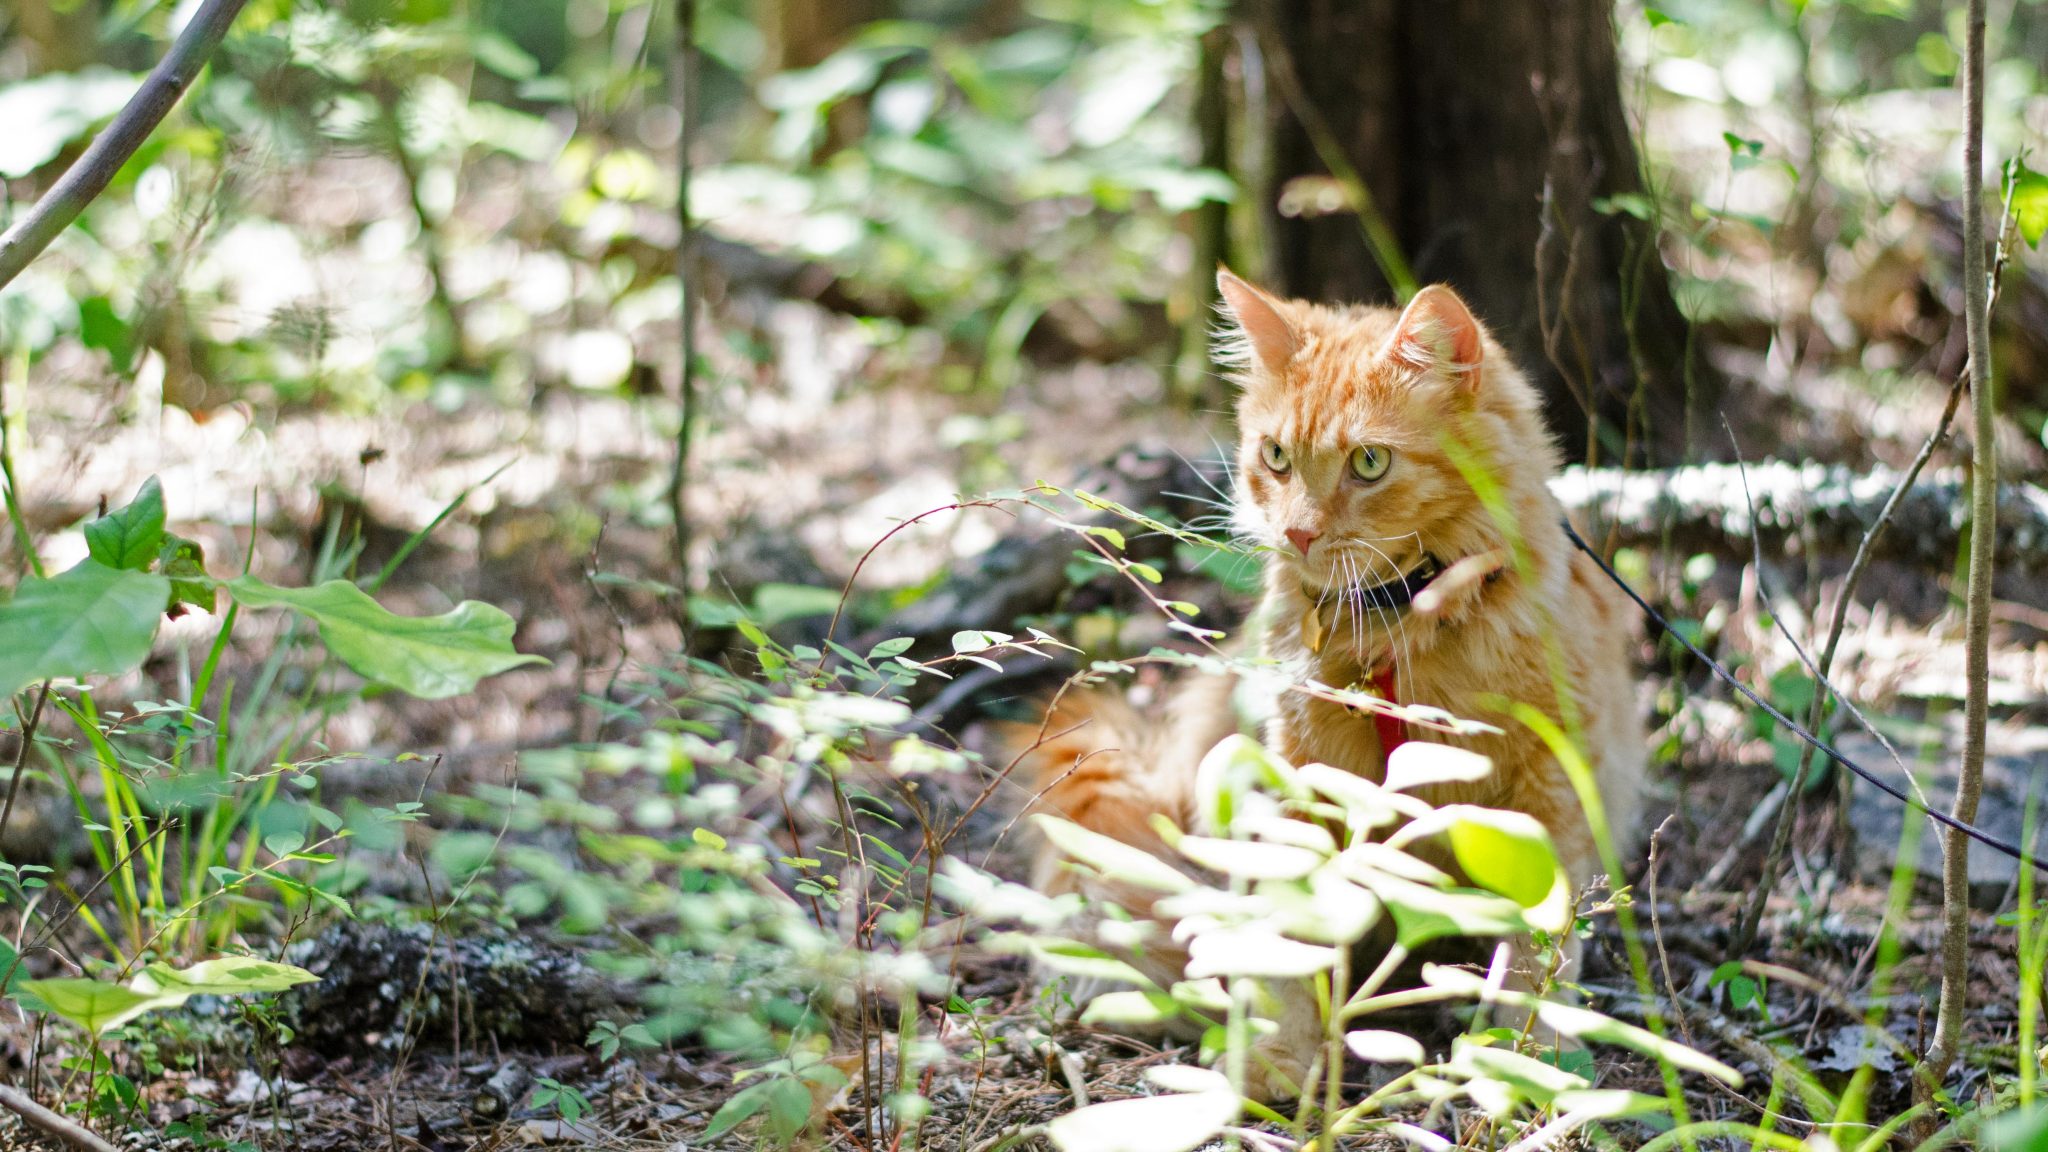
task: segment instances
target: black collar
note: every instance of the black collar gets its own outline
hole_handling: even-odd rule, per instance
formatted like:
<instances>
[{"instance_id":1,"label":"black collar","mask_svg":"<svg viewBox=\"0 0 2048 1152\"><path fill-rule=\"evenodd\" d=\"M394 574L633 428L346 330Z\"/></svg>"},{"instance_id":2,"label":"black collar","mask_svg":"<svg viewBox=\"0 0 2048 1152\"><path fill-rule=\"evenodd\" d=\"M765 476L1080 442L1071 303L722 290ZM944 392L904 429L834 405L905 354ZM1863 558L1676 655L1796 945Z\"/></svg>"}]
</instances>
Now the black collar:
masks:
<instances>
[{"instance_id":1,"label":"black collar","mask_svg":"<svg viewBox=\"0 0 2048 1152\"><path fill-rule=\"evenodd\" d=\"M1415 569L1384 583L1347 590L1344 598L1356 595L1363 606L1394 610L1407 607L1422 589L1444 571L1445 566L1432 555L1425 554ZM1318 607L1329 597L1330 591L1315 592L1304 585L1301 591Z\"/></svg>"}]
</instances>

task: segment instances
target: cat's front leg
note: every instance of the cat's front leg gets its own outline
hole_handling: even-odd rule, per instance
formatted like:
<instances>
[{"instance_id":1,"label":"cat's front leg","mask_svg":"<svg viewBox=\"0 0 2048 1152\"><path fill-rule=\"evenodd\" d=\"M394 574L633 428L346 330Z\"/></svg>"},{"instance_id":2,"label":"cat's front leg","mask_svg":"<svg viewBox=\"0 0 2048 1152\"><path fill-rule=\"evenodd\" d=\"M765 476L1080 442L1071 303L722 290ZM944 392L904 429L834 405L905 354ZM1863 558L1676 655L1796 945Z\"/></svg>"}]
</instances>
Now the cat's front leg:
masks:
<instances>
[{"instance_id":1,"label":"cat's front leg","mask_svg":"<svg viewBox=\"0 0 2048 1152\"><path fill-rule=\"evenodd\" d=\"M1292 1101L1311 1089L1306 1080L1323 1039L1319 1006L1308 985L1302 980L1289 980L1266 990L1274 1030L1254 1038L1249 1047L1243 1090L1247 1096L1265 1103Z\"/></svg>"}]
</instances>

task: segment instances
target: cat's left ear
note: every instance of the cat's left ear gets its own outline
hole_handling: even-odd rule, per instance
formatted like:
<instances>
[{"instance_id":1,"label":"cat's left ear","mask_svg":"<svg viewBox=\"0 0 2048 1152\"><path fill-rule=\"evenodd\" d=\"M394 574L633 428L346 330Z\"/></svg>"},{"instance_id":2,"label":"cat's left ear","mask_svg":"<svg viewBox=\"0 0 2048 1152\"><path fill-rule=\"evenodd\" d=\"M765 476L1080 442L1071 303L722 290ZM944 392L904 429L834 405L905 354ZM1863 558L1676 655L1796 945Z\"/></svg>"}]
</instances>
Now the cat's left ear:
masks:
<instances>
[{"instance_id":1,"label":"cat's left ear","mask_svg":"<svg viewBox=\"0 0 2048 1152\"><path fill-rule=\"evenodd\" d=\"M1459 380L1467 393L1476 393L1480 386L1484 353L1480 324L1457 293L1445 285L1431 285L1418 292L1403 312L1387 345L1388 354L1417 368L1441 372Z\"/></svg>"}]
</instances>

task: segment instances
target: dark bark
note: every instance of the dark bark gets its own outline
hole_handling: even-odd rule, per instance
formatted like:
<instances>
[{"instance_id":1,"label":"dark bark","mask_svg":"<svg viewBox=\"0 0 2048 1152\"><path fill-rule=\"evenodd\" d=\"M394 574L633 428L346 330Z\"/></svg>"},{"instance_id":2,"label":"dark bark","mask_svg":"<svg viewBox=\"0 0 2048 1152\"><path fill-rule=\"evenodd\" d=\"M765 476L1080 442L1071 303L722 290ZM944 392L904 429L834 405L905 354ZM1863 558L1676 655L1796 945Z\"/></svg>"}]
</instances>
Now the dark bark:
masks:
<instances>
[{"instance_id":1,"label":"dark bark","mask_svg":"<svg viewBox=\"0 0 2048 1152\"><path fill-rule=\"evenodd\" d=\"M1609 0L1257 0L1253 8L1275 77L1291 66L1301 97L1327 124L1422 282L1448 282L1462 294L1545 392L1551 421L1574 460L1672 462L1713 439L1696 426L1719 390L1691 347L1687 323L1673 300L1651 224L1614 207L1640 204L1644 186L1621 98ZM1287 101L1274 100L1268 211L1281 289L1293 295L1333 301L1387 301L1392 294L1351 215L1282 214L1288 181L1329 172Z\"/></svg>"}]
</instances>

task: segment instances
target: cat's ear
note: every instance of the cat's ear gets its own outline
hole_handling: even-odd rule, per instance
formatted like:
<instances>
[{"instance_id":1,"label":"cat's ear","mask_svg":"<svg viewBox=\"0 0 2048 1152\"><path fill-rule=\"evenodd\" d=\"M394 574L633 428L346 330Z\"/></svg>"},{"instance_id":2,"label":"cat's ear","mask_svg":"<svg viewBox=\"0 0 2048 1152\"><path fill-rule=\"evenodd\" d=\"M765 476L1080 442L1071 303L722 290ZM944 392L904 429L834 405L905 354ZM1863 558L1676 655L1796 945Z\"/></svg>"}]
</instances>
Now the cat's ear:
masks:
<instances>
[{"instance_id":1,"label":"cat's ear","mask_svg":"<svg viewBox=\"0 0 2048 1152\"><path fill-rule=\"evenodd\" d=\"M1484 350L1479 323L1457 293L1445 285L1431 285L1418 292L1403 311L1386 348L1390 355L1417 368L1436 371L1458 378L1467 392L1476 393L1480 385Z\"/></svg>"},{"instance_id":2,"label":"cat's ear","mask_svg":"<svg viewBox=\"0 0 2048 1152\"><path fill-rule=\"evenodd\" d=\"M1243 334L1255 361L1273 376L1280 376L1297 349L1296 337L1283 312L1284 305L1278 300L1219 265L1217 277L1218 289L1232 317Z\"/></svg>"}]
</instances>

